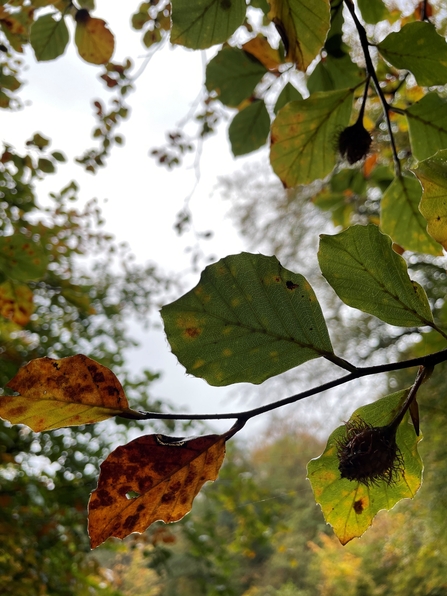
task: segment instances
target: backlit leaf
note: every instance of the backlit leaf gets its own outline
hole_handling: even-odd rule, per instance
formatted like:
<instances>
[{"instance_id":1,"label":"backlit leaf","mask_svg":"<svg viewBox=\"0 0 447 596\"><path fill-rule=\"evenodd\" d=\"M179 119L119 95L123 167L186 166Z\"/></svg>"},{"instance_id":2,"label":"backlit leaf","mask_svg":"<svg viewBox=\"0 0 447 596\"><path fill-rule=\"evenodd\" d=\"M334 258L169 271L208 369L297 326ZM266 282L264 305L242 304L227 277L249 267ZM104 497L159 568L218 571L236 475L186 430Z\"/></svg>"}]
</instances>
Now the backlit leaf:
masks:
<instances>
[{"instance_id":1,"label":"backlit leaf","mask_svg":"<svg viewBox=\"0 0 447 596\"><path fill-rule=\"evenodd\" d=\"M162 308L162 315L168 340L174 353L190 374L206 379L209 384L219 386L240 382L260 383L269 378L316 357L332 355L332 348L325 322L315 294L305 278L282 267L277 258L245 253L222 259L205 269L197 286L178 300Z\"/></svg>"},{"instance_id":2,"label":"backlit leaf","mask_svg":"<svg viewBox=\"0 0 447 596\"><path fill-rule=\"evenodd\" d=\"M348 305L369 313L390 324L406 327L429 325L434 322L426 294L420 285L409 278L405 261L392 250L392 243L390 237L381 233L377 226L371 224L366 226L356 225L334 236L321 235L318 257L321 270L324 276L341 299Z\"/></svg>"},{"instance_id":3,"label":"backlit leaf","mask_svg":"<svg viewBox=\"0 0 447 596\"><path fill-rule=\"evenodd\" d=\"M400 31L391 33L378 45L378 49L385 59L396 68L409 70L415 77L419 85L423 86L444 85L447 79L447 44L444 38L439 35L433 25L421 21L406 24Z\"/></svg>"},{"instance_id":4,"label":"backlit leaf","mask_svg":"<svg viewBox=\"0 0 447 596\"><path fill-rule=\"evenodd\" d=\"M435 255L442 255L441 246L431 238L427 231L427 223L418 208L422 193L422 188L416 177L404 176L400 178L396 178L384 193L381 203L381 228L384 233L389 235L393 241L406 250Z\"/></svg>"},{"instance_id":5,"label":"backlit leaf","mask_svg":"<svg viewBox=\"0 0 447 596\"><path fill-rule=\"evenodd\" d=\"M53 14L48 14L38 18L31 27L30 42L36 56L37 60L42 61L52 60L63 54L68 43L69 39L69 33L63 17L58 20L55 19Z\"/></svg>"},{"instance_id":6,"label":"backlit leaf","mask_svg":"<svg viewBox=\"0 0 447 596\"><path fill-rule=\"evenodd\" d=\"M270 159L272 167L285 186L290 188L302 184L307 184L317 179L321 179L331 172L336 163L336 139L340 131L348 125L352 108L353 91L348 89L321 93L316 93L305 100L291 102L281 109L272 125L271 134L271 146Z\"/></svg>"},{"instance_id":7,"label":"backlit leaf","mask_svg":"<svg viewBox=\"0 0 447 596\"><path fill-rule=\"evenodd\" d=\"M233 154L235 156L243 155L256 150L266 143L268 135L270 131L270 118L263 100L257 100L250 104L245 108L236 114L231 123L229 129L229 137Z\"/></svg>"},{"instance_id":8,"label":"backlit leaf","mask_svg":"<svg viewBox=\"0 0 447 596\"><path fill-rule=\"evenodd\" d=\"M251 96L256 86L267 72L267 69L255 58L248 53L236 48L232 48L226 47L219 51L215 57L208 64L206 70L206 88L210 91L216 91L219 99L223 104L232 107L236 107L245 99Z\"/></svg>"},{"instance_id":9,"label":"backlit leaf","mask_svg":"<svg viewBox=\"0 0 447 596\"><path fill-rule=\"evenodd\" d=\"M133 532L144 532L154 521L161 520L167 523L178 521L190 511L194 499L205 482L215 480L224 459L226 435L211 435L189 439L166 437L162 435L148 435L136 439L112 452L102 464L97 488L92 492L89 504L89 533L93 549L109 537L123 538Z\"/></svg>"},{"instance_id":10,"label":"backlit leaf","mask_svg":"<svg viewBox=\"0 0 447 596\"><path fill-rule=\"evenodd\" d=\"M33 360L21 368L17 374L6 386L20 394L19 396L0 396L0 416L14 424L25 424L36 432L64 427L98 422L129 410L127 400L120 383L114 374L107 368L83 355L78 355L57 360L47 357Z\"/></svg>"},{"instance_id":11,"label":"backlit leaf","mask_svg":"<svg viewBox=\"0 0 447 596\"><path fill-rule=\"evenodd\" d=\"M421 100L409 107L406 111L409 127L411 146L414 157L419 160L423 160L432 156L439 150L447 148L447 100L441 97L436 93L427 93Z\"/></svg>"},{"instance_id":12,"label":"backlit leaf","mask_svg":"<svg viewBox=\"0 0 447 596\"><path fill-rule=\"evenodd\" d=\"M277 28L283 42L286 53L286 61L295 63L298 69L304 72L323 47L330 25L330 0L269 0L271 8L268 16Z\"/></svg>"},{"instance_id":13,"label":"backlit leaf","mask_svg":"<svg viewBox=\"0 0 447 596\"><path fill-rule=\"evenodd\" d=\"M362 16L365 22L371 24L375 24L382 20L386 19L388 14L388 10L383 1L384 0L358 0L358 6Z\"/></svg>"},{"instance_id":14,"label":"backlit leaf","mask_svg":"<svg viewBox=\"0 0 447 596\"><path fill-rule=\"evenodd\" d=\"M77 47L79 54L86 62L94 64L105 64L110 61L114 50L114 37L104 20L90 17L86 10L77 12L83 15L76 18L75 42Z\"/></svg>"},{"instance_id":15,"label":"backlit leaf","mask_svg":"<svg viewBox=\"0 0 447 596\"><path fill-rule=\"evenodd\" d=\"M319 62L309 77L307 83L308 89L311 94L321 91L330 91L338 89L345 89L349 87L354 87L360 83L365 78L364 73L351 59L347 54L340 57L335 57L329 54Z\"/></svg>"},{"instance_id":16,"label":"backlit leaf","mask_svg":"<svg viewBox=\"0 0 447 596\"><path fill-rule=\"evenodd\" d=\"M0 284L0 314L1 316L22 327L28 323L34 310L33 298L33 294L29 287L25 285L21 285L16 284L11 281L6 281Z\"/></svg>"},{"instance_id":17,"label":"backlit leaf","mask_svg":"<svg viewBox=\"0 0 447 596\"><path fill-rule=\"evenodd\" d=\"M19 281L28 281L41 279L45 274L48 262L46 255L41 245L31 240L27 236L17 233L13 235L0 237L0 271L10 278Z\"/></svg>"},{"instance_id":18,"label":"backlit leaf","mask_svg":"<svg viewBox=\"0 0 447 596\"><path fill-rule=\"evenodd\" d=\"M271 47L266 37L261 34L257 34L259 35L242 45L242 50L252 55L269 70L276 70L283 62L278 50Z\"/></svg>"},{"instance_id":19,"label":"backlit leaf","mask_svg":"<svg viewBox=\"0 0 447 596\"><path fill-rule=\"evenodd\" d=\"M172 0L172 19L171 42L194 49L204 49L216 44L225 42L243 22L246 11L246 0L193 0Z\"/></svg>"},{"instance_id":20,"label":"backlit leaf","mask_svg":"<svg viewBox=\"0 0 447 596\"><path fill-rule=\"evenodd\" d=\"M429 234L447 250L447 150L442 150L432 157L418 163L414 172L422 183L423 191L420 207L421 212L428 224L427 229Z\"/></svg>"},{"instance_id":21,"label":"backlit leaf","mask_svg":"<svg viewBox=\"0 0 447 596\"><path fill-rule=\"evenodd\" d=\"M284 87L280 93L277 100L274 109L275 116L279 110L287 104L292 101L299 101L303 99L301 94L289 81Z\"/></svg>"},{"instance_id":22,"label":"backlit leaf","mask_svg":"<svg viewBox=\"0 0 447 596\"><path fill-rule=\"evenodd\" d=\"M339 469L338 445L346 436L346 425L340 426L329 437L326 448L321 456L308 463L308 476L317 502L321 507L325 519L333 528L335 533L343 545L354 538L362 535L372 523L374 517L381 510L389 510L401 499L414 497L422 483L422 462L417 451L417 445L421 438L417 436L413 426L408 423L407 414L397 430L396 442L403 459L404 466L398 475L395 482L389 484L384 479L368 486L356 481L342 478ZM369 405L361 407L352 414L350 421L360 418L372 426L385 426L392 421L406 397L409 390L403 390L385 397Z\"/></svg>"}]
</instances>

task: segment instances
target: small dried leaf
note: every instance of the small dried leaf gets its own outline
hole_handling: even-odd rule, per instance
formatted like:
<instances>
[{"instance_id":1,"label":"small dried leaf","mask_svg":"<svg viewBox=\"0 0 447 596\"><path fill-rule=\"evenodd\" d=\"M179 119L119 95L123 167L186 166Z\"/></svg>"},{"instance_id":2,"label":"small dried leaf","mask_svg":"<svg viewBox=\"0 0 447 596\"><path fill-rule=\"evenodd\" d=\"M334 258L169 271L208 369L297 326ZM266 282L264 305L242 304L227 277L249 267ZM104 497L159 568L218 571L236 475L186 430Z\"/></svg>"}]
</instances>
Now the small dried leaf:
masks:
<instances>
[{"instance_id":1,"label":"small dried leaf","mask_svg":"<svg viewBox=\"0 0 447 596\"><path fill-rule=\"evenodd\" d=\"M36 432L69 426L94 423L129 410L127 400L122 387L115 375L107 368L82 354L57 360L46 357L33 360L19 370L16 376L6 386L21 395L18 396L1 396L0 401L0 416L14 424L25 424Z\"/></svg>"},{"instance_id":2,"label":"small dried leaf","mask_svg":"<svg viewBox=\"0 0 447 596\"><path fill-rule=\"evenodd\" d=\"M178 439L161 435L150 435L138 438L124 446L118 447L102 464L97 488L92 493L89 504L89 533L93 549L111 536L122 539L133 532L144 532L154 521L161 520L167 523L178 521L191 510L193 500L206 481L214 481L217 477L225 455L225 442L229 437L229 433L222 435L211 435L189 439Z\"/></svg>"}]
</instances>

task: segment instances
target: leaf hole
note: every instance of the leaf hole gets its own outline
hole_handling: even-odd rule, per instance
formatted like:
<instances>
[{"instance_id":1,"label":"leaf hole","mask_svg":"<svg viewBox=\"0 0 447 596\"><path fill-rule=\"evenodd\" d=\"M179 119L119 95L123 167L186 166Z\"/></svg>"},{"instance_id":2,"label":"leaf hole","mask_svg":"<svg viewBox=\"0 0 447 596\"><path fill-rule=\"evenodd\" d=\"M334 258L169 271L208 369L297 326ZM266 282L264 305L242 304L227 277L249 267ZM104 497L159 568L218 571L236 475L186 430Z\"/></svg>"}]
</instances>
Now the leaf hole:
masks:
<instances>
[{"instance_id":1,"label":"leaf hole","mask_svg":"<svg viewBox=\"0 0 447 596\"><path fill-rule=\"evenodd\" d=\"M134 491L130 490L132 491L128 491L125 496L126 496L126 498L130 500L135 499L141 496L138 492Z\"/></svg>"}]
</instances>

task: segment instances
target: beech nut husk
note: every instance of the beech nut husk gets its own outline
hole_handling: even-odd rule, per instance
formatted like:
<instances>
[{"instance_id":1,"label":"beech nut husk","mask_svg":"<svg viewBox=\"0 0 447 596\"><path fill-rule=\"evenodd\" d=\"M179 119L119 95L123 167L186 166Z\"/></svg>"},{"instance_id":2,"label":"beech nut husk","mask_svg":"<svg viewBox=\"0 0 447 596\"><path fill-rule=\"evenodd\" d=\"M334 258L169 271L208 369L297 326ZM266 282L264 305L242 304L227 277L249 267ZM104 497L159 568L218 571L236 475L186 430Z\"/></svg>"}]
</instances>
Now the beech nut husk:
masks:
<instances>
[{"instance_id":1,"label":"beech nut husk","mask_svg":"<svg viewBox=\"0 0 447 596\"><path fill-rule=\"evenodd\" d=\"M338 141L338 149L341 155L346 158L351 165L364 158L368 153L372 142L372 138L368 131L365 128L362 121L358 120L355 124L346 128L339 134Z\"/></svg>"},{"instance_id":2,"label":"beech nut husk","mask_svg":"<svg viewBox=\"0 0 447 596\"><path fill-rule=\"evenodd\" d=\"M360 418L346 422L346 436L337 443L337 452L341 477L352 481L356 481L368 486L375 485L384 480L388 485L396 483L402 475L404 468L404 461L396 442L396 429L390 426L374 427L368 424Z\"/></svg>"}]
</instances>

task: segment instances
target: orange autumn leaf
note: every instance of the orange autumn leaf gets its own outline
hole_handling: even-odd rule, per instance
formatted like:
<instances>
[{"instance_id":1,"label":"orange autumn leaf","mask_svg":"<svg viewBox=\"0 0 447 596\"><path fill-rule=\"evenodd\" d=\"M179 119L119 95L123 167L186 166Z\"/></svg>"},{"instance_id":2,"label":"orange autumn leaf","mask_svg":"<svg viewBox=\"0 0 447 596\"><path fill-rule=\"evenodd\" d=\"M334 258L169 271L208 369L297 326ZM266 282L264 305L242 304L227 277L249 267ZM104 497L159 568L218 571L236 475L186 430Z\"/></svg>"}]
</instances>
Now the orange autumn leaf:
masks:
<instances>
[{"instance_id":1,"label":"orange autumn leaf","mask_svg":"<svg viewBox=\"0 0 447 596\"><path fill-rule=\"evenodd\" d=\"M124 412L129 412L128 403L122 387L115 375L107 368L82 354L57 360L46 357L33 360L19 370L17 374L6 386L21 395L0 397L0 416L14 424L25 424L36 432L70 426L97 422Z\"/></svg>"},{"instance_id":2,"label":"orange autumn leaf","mask_svg":"<svg viewBox=\"0 0 447 596\"><path fill-rule=\"evenodd\" d=\"M78 49L80 56L86 61L93 64L105 64L110 61L114 50L114 37L104 20L90 17L87 10L79 10L76 16L76 20L75 43Z\"/></svg>"},{"instance_id":3,"label":"orange autumn leaf","mask_svg":"<svg viewBox=\"0 0 447 596\"><path fill-rule=\"evenodd\" d=\"M205 482L214 481L217 477L225 455L225 442L229 437L229 433L222 435L211 435L189 439L178 439L161 435L150 435L138 438L112 452L102 464L97 488L92 492L89 504L89 533L93 549L110 537L124 538L133 532L144 532L154 521L161 520L167 523L178 521L191 510L193 500Z\"/></svg>"}]
</instances>

